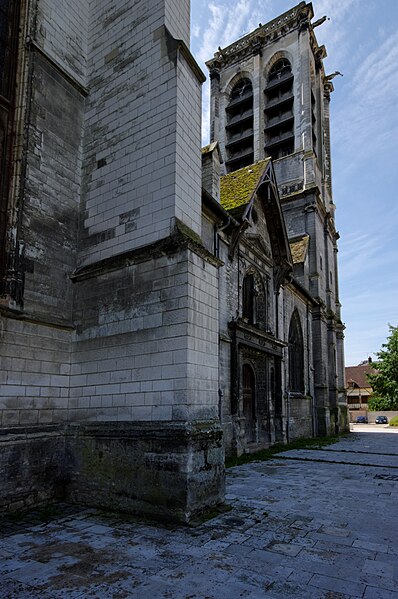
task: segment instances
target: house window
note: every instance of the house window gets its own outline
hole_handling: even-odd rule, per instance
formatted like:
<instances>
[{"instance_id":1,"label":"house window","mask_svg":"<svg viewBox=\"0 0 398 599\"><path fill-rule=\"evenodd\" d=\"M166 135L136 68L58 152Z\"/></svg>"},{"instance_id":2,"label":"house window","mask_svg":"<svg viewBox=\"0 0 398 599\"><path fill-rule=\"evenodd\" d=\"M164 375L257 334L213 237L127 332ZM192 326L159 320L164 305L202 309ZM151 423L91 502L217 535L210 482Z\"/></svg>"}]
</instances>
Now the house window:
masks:
<instances>
[{"instance_id":1,"label":"house window","mask_svg":"<svg viewBox=\"0 0 398 599\"><path fill-rule=\"evenodd\" d=\"M226 163L228 172L233 171L253 163L254 158L253 125L253 91L252 84L249 79L244 78L237 83L232 90L226 112L226 141L227 159Z\"/></svg>"},{"instance_id":2,"label":"house window","mask_svg":"<svg viewBox=\"0 0 398 599\"><path fill-rule=\"evenodd\" d=\"M242 293L242 314L243 318L247 320L250 324L254 324L255 297L255 289L254 274L247 274L244 278L243 282Z\"/></svg>"},{"instance_id":3,"label":"house window","mask_svg":"<svg viewBox=\"0 0 398 599\"><path fill-rule=\"evenodd\" d=\"M265 148L264 146L265 155L275 159L291 154L294 150L294 113L293 108L294 102L293 85L294 79L290 63L286 58L282 58L274 64L269 73L266 87L264 91L265 97Z\"/></svg>"},{"instance_id":4,"label":"house window","mask_svg":"<svg viewBox=\"0 0 398 599\"><path fill-rule=\"evenodd\" d=\"M291 392L304 393L304 349L302 329L299 316L297 311L295 311L292 316L289 329L289 343L288 347L289 361L289 389Z\"/></svg>"}]
</instances>

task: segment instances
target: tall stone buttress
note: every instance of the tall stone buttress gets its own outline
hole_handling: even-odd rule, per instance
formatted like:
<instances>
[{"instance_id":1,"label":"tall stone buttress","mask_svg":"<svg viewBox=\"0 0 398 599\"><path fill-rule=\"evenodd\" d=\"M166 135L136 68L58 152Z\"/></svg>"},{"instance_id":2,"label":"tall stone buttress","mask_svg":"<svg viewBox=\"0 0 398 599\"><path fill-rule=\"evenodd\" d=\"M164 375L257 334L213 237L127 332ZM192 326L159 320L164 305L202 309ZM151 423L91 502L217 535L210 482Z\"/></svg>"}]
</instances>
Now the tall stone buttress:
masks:
<instances>
[{"instance_id":1,"label":"tall stone buttress","mask_svg":"<svg viewBox=\"0 0 398 599\"><path fill-rule=\"evenodd\" d=\"M201 244L201 87L204 77L189 51L189 1L73 0L65 4L22 0L19 15L7 8L2 18L20 32L18 48L14 46L9 79L15 106L4 134L10 140L6 156L10 178L2 198L5 234L2 240L1 361L0 423L3 428L0 463L7 473L0 500L1 508L24 507L61 497L87 504L183 520L222 501L224 489L223 449L218 421L218 261ZM6 470L12 455L13 469Z\"/></svg>"}]
</instances>

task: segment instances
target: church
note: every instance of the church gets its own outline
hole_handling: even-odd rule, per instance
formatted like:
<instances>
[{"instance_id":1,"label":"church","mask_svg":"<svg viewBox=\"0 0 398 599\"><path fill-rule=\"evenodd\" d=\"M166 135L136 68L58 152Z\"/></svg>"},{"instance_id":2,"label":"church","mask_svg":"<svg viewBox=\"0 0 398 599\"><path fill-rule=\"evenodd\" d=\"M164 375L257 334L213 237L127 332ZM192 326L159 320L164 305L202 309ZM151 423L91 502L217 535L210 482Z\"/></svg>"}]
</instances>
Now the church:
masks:
<instances>
[{"instance_id":1,"label":"church","mask_svg":"<svg viewBox=\"0 0 398 599\"><path fill-rule=\"evenodd\" d=\"M223 162L221 170L220 203L237 225L219 225L219 246L223 265L220 269L220 343L221 416L227 453L241 452L299 437L324 435L347 429L347 412L344 385L344 327L341 321L338 290L337 247L338 234L334 222L335 207L332 199L329 110L333 74L328 76L324 69L325 47L318 45L314 31L325 19L313 22L313 5L302 2L295 7L218 52L207 63L211 81L211 144L204 153L217 152ZM206 189L216 197L219 190Z\"/></svg>"},{"instance_id":2,"label":"church","mask_svg":"<svg viewBox=\"0 0 398 599\"><path fill-rule=\"evenodd\" d=\"M214 55L208 63L211 82L211 141L201 150L201 88L205 78L189 49L189 0L97 0L72 0L60 9L57 2L4 1L1 7L0 70L0 469L2 476L0 511L21 510L59 500L185 522L224 501L224 455L239 455L302 436L324 435L347 429L347 413L344 386L343 330L338 294L337 245L331 183L329 104L333 84L322 68L326 50L315 41L312 5L304 2Z\"/></svg>"}]
</instances>

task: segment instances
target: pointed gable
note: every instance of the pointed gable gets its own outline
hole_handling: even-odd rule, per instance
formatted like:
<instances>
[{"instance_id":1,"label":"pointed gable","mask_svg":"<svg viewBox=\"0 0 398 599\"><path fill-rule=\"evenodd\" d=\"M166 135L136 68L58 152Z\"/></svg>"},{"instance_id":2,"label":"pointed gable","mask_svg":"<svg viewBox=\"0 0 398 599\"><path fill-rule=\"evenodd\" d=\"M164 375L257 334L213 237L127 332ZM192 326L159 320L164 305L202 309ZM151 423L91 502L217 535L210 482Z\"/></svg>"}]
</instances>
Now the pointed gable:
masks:
<instances>
[{"instance_id":1,"label":"pointed gable","mask_svg":"<svg viewBox=\"0 0 398 599\"><path fill-rule=\"evenodd\" d=\"M293 267L293 262L278 193L278 188L271 159L267 158L256 163L230 173L221 178L221 205L240 223L233 233L229 253L230 257L232 257L241 236L250 225L250 218L252 214L254 201L258 200L264 212L270 240L272 256L274 261L274 271L276 288L289 276Z\"/></svg>"}]
</instances>

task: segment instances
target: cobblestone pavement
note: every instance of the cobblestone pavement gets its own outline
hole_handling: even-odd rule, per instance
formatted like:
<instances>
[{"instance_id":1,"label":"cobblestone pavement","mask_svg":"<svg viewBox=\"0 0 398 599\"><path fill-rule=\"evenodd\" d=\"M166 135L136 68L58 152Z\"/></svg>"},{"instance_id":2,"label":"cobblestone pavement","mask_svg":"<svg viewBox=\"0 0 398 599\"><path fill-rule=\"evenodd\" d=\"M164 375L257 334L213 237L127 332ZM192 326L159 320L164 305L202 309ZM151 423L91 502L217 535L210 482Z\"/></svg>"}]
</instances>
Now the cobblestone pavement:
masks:
<instances>
[{"instance_id":1,"label":"cobblestone pavement","mask_svg":"<svg viewBox=\"0 0 398 599\"><path fill-rule=\"evenodd\" d=\"M227 502L233 509L196 527L162 527L113 515L61 505L46 523L43 514L34 514L18 522L3 522L0 546L0 597L9 599L24 598L97 598L234 599L238 598L291 599L398 599L398 435L384 432L355 432L335 445L318 450L294 450L282 453L270 461L253 463L228 470Z\"/></svg>"}]
</instances>

